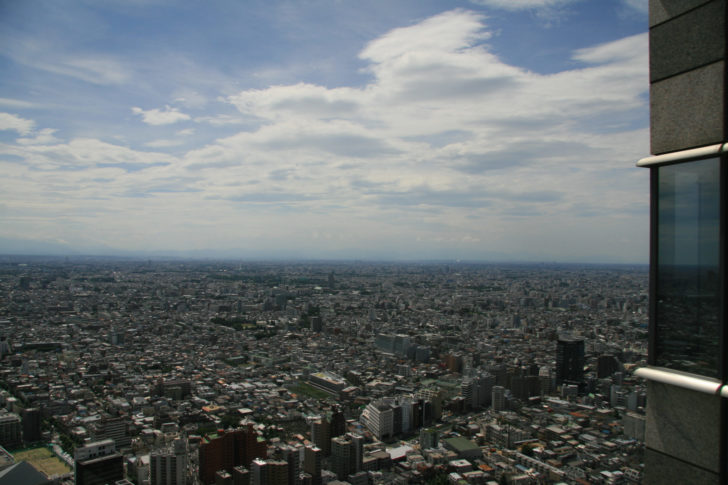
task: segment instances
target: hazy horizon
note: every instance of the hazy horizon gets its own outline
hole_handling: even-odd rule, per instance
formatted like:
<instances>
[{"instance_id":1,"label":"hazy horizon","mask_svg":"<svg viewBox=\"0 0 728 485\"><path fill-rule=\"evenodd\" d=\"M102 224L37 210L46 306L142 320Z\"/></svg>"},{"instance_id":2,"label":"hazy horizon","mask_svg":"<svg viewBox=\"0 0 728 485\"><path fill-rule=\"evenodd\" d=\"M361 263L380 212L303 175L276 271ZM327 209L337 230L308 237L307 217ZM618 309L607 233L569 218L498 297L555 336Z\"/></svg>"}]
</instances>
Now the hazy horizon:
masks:
<instances>
[{"instance_id":1,"label":"hazy horizon","mask_svg":"<svg viewBox=\"0 0 728 485\"><path fill-rule=\"evenodd\" d=\"M324 260L444 260L647 264L649 250L649 171L635 167L635 161L649 154L647 0L474 0L376 1L358 5L334 0L191 3L156 0L149 2L6 2L0 5L0 229L0 254L182 255L188 257Z\"/></svg>"}]
</instances>

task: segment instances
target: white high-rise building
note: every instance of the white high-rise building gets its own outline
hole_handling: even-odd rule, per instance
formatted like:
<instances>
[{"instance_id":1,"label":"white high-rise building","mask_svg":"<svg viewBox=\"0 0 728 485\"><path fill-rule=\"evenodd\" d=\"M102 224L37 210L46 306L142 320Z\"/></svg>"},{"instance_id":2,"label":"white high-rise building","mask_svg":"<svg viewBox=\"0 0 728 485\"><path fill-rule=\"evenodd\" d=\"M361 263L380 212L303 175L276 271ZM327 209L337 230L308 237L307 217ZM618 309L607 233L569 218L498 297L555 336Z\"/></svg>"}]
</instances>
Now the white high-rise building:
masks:
<instances>
[{"instance_id":1,"label":"white high-rise building","mask_svg":"<svg viewBox=\"0 0 728 485\"><path fill-rule=\"evenodd\" d=\"M150 454L150 473L151 485L184 485L186 482L188 463L188 453L186 440L182 439L176 439L171 447L160 450L154 451Z\"/></svg>"},{"instance_id":2,"label":"white high-rise building","mask_svg":"<svg viewBox=\"0 0 728 485\"><path fill-rule=\"evenodd\" d=\"M385 440L393 437L393 410L391 404L383 400L379 400L368 404L360 416L360 422L380 440Z\"/></svg>"}]
</instances>

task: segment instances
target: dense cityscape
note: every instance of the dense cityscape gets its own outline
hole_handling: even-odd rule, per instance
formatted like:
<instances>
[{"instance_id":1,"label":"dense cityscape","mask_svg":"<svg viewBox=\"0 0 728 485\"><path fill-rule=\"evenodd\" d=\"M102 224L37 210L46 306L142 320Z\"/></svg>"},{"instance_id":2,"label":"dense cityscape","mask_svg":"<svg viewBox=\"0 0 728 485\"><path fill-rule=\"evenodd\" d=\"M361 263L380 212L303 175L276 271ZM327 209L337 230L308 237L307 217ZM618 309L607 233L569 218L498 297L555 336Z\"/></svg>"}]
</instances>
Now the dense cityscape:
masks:
<instances>
[{"instance_id":1,"label":"dense cityscape","mask_svg":"<svg viewBox=\"0 0 728 485\"><path fill-rule=\"evenodd\" d=\"M0 475L14 469L32 483L203 484L290 485L409 483L501 484L580 483L628 484L641 482L645 431L646 383L632 374L647 359L648 267L644 266L525 264L320 262L140 261L119 259L18 257L0 258L0 446Z\"/></svg>"}]
</instances>

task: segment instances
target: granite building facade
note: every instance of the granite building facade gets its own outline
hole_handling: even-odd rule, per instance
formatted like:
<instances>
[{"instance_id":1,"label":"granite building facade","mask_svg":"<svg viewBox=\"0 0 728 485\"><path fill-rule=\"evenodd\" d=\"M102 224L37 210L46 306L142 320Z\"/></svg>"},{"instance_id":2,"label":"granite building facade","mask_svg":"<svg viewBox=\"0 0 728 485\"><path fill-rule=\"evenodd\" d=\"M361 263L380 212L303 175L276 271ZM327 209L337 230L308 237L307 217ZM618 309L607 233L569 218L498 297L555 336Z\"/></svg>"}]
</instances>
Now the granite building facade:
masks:
<instances>
[{"instance_id":1,"label":"granite building facade","mask_svg":"<svg viewBox=\"0 0 728 485\"><path fill-rule=\"evenodd\" d=\"M650 70L651 156L639 161L637 165L650 168L651 213L649 366L637 372L648 381L645 466L644 483L727 483L728 441L728 353L726 321L726 184L728 156L728 105L726 95L726 31L728 14L725 0L650 0Z\"/></svg>"}]
</instances>

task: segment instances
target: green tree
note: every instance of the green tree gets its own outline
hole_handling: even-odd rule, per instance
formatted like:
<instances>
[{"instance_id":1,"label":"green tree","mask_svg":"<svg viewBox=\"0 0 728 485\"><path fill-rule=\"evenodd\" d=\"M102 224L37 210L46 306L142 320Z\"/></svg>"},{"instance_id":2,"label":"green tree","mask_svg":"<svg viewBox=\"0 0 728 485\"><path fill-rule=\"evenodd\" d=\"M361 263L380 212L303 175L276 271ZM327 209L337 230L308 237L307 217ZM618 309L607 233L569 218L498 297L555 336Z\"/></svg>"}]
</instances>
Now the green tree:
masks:
<instances>
[{"instance_id":1,"label":"green tree","mask_svg":"<svg viewBox=\"0 0 728 485\"><path fill-rule=\"evenodd\" d=\"M438 473L438 474L426 481L426 485L448 485L449 481L448 480L448 475L445 473Z\"/></svg>"},{"instance_id":2,"label":"green tree","mask_svg":"<svg viewBox=\"0 0 728 485\"><path fill-rule=\"evenodd\" d=\"M62 449L70 455L73 456L76 446L72 438L65 434L61 434L60 437L61 445Z\"/></svg>"}]
</instances>

